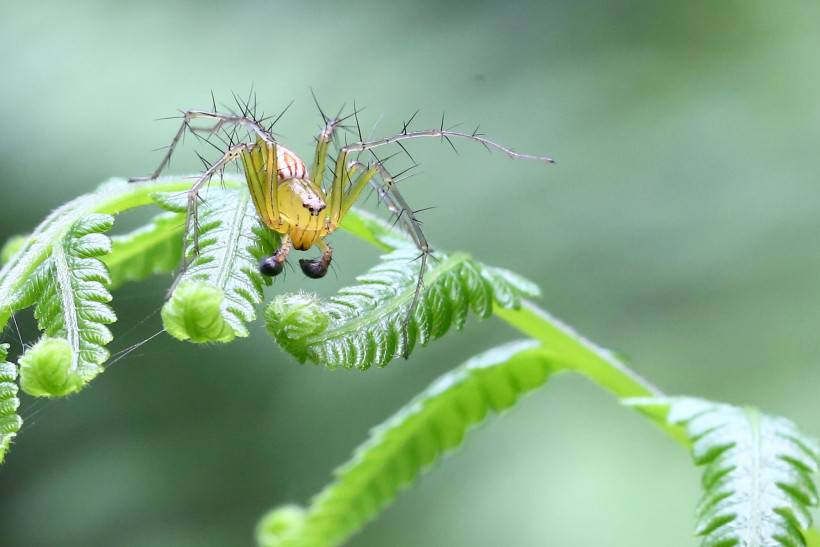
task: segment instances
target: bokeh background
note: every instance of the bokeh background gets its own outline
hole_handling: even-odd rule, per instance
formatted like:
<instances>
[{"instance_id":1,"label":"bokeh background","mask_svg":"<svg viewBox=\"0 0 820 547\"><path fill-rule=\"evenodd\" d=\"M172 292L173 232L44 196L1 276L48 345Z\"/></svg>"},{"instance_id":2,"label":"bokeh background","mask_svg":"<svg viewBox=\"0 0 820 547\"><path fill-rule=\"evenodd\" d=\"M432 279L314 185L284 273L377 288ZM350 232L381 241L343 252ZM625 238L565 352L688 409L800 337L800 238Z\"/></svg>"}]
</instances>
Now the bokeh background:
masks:
<instances>
[{"instance_id":1,"label":"bokeh background","mask_svg":"<svg viewBox=\"0 0 820 547\"><path fill-rule=\"evenodd\" d=\"M111 177L144 174L154 167L177 122L153 122L182 108L208 106L210 89L223 101L254 86L262 109L274 112L296 99L278 129L287 145L308 156L320 121L309 95L311 86L329 110L356 99L366 128L380 120L376 134L392 132L419 107L418 126L438 126L441 111L520 150L552 154L560 162L554 169L486 154L481 147L459 144L460 156L435 141L411 146L422 173L404 184L405 196L417 207L437 206L424 217L426 232L438 248L468 251L487 263L506 266L540 283L544 306L592 338L626 356L635 369L668 391L760 407L793 418L805 431L820 435L820 240L817 150L820 143L820 3L809 1L656 2L640 0L470 2L422 0L411 2L55 2L0 2L0 182L5 210L0 219L1 237L28 231L55 206ZM492 319L468 327L384 369L358 373L298 365L257 325L250 338L225 346L194 347L160 336L118 362L80 394L61 401L23 400L24 427L0 474L0 527L3 547L251 546L254 523L270 506L307 501L369 431L440 374L480 351L516 336L508 327ZM486 424L351 542L358 546L448 545L690 546L700 479L687 454L652 426L582 378L561 375L511 412ZM117 291L114 351L125 349L161 329L158 312L169 277ZM339 276L308 284L296 274L276 283L270 293L306 287L327 295L375 262L376 252L342 232L334 236ZM171 172L188 173L200 168L190 145L175 160ZM30 314L19 314L23 343L37 339ZM2 336L19 353L18 333L8 329Z\"/></svg>"}]
</instances>

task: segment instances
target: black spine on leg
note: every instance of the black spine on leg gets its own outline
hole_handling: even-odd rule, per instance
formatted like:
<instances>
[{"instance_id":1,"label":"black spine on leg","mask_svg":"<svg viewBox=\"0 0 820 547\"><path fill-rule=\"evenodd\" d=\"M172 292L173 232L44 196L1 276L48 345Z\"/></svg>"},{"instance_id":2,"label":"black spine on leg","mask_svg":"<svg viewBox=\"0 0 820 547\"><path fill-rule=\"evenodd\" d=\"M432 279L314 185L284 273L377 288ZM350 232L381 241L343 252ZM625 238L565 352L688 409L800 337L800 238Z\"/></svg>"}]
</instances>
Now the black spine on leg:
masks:
<instances>
[{"instance_id":1,"label":"black spine on leg","mask_svg":"<svg viewBox=\"0 0 820 547\"><path fill-rule=\"evenodd\" d=\"M284 261L277 260L277 255L273 255L261 260L259 264L259 270L261 274L271 277L278 275L283 271Z\"/></svg>"}]
</instances>

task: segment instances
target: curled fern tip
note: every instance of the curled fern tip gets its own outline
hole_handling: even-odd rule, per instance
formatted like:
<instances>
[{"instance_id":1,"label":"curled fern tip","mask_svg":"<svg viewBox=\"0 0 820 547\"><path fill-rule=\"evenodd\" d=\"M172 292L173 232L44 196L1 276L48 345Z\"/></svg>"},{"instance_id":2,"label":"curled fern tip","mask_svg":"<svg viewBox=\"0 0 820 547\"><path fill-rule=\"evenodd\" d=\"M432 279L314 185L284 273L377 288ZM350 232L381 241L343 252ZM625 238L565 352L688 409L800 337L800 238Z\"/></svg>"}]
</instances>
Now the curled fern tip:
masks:
<instances>
[{"instance_id":1,"label":"curled fern tip","mask_svg":"<svg viewBox=\"0 0 820 547\"><path fill-rule=\"evenodd\" d=\"M20 359L20 384L23 391L32 396L41 397L61 397L80 390L86 382L73 368L73 352L69 343L66 339L44 337L26 352Z\"/></svg>"},{"instance_id":2,"label":"curled fern tip","mask_svg":"<svg viewBox=\"0 0 820 547\"><path fill-rule=\"evenodd\" d=\"M224 295L222 291L206 283L193 281L181 283L174 291L172 297L163 307L161 313L163 324L166 331L177 339L196 343L217 342L229 342L235 338L235 333L225 320L221 311Z\"/></svg>"},{"instance_id":3,"label":"curled fern tip","mask_svg":"<svg viewBox=\"0 0 820 547\"><path fill-rule=\"evenodd\" d=\"M274 298L266 309L265 317L268 331L285 349L293 354L300 362L304 362L308 356L307 352L300 349L306 346L303 342L308 338L318 334L326 328L330 320L328 315L322 309L320 300L313 294L301 292L300 293L280 295Z\"/></svg>"},{"instance_id":4,"label":"curled fern tip","mask_svg":"<svg viewBox=\"0 0 820 547\"><path fill-rule=\"evenodd\" d=\"M289 540L298 536L305 519L305 510L301 507L297 505L284 505L268 512L260 521L256 530L256 536L258 547L278 547L286 545Z\"/></svg>"}]
</instances>

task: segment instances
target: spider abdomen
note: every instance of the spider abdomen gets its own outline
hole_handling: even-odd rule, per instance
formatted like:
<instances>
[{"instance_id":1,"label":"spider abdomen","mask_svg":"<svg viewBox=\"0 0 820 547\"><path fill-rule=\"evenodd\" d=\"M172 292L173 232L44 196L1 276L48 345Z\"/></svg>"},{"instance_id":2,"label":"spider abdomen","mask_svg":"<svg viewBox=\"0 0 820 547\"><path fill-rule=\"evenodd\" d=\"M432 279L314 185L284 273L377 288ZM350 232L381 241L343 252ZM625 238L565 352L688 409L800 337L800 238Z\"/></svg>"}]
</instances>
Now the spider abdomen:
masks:
<instances>
[{"instance_id":1,"label":"spider abdomen","mask_svg":"<svg viewBox=\"0 0 820 547\"><path fill-rule=\"evenodd\" d=\"M280 145L276 145L276 165L277 179L276 184L267 182L268 165L272 165L272 157L266 152L267 148L264 142L259 141L241 154L249 189L260 218L265 225L272 230L290 236L295 249L306 250L312 247L319 238L326 236L330 232L326 220L327 213L321 214L327 207L326 197L321 187L310 180L307 176L308 170L303 161L294 153Z\"/></svg>"},{"instance_id":2,"label":"spider abdomen","mask_svg":"<svg viewBox=\"0 0 820 547\"><path fill-rule=\"evenodd\" d=\"M293 152L281 145L277 145L276 149L277 155L278 176L280 181L291 179L309 179L308 169L304 161Z\"/></svg>"}]
</instances>

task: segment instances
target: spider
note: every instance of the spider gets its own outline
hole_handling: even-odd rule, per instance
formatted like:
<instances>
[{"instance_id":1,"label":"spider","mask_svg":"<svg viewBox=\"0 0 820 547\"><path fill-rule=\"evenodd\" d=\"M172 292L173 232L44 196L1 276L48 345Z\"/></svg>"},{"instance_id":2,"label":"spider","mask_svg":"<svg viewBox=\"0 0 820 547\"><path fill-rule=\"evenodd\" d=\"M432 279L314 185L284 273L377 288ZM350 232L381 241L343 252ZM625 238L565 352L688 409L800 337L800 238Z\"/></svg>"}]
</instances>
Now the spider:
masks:
<instances>
[{"instance_id":1,"label":"spider","mask_svg":"<svg viewBox=\"0 0 820 547\"><path fill-rule=\"evenodd\" d=\"M455 151L451 138L461 138L479 143L489 150L495 149L512 158L554 163L550 157L520 153L486 138L476 131L467 133L445 128L443 115L440 128L415 131L407 130L417 112L405 123L400 133L374 140L363 139L355 105L352 114L342 117L343 107L336 116L326 116L311 90L315 104L323 119L323 127L316 140L314 158L310 168L297 154L277 142L271 129L287 108L267 127L263 124L268 118L256 117L256 98L245 101L234 96L240 112L219 113L212 95L213 111L189 110L182 112L182 122L159 165L150 176L129 179L133 182L157 179L169 163L173 152L187 131L214 146L209 137L216 136L226 145L220 158L213 163L206 163L206 168L187 192L187 209L184 234L192 233L194 257L199 253L197 213L201 189L217 174L221 175L227 165L237 160L241 162L250 194L261 222L269 229L281 235L279 248L274 254L259 261L259 271L267 277L281 274L291 249L306 251L315 246L321 253L320 258L299 260L300 269L308 277L316 279L324 277L331 263L333 250L325 239L335 230L366 187L371 186L409 235L419 250L420 267L414 295L403 322L404 342L407 336L407 326L419 299L428 257L432 252L414 210L410 208L397 187L397 182L374 152L376 148L396 144L409 156L401 141L430 137L446 140ZM339 129L353 131L343 122L355 117L358 141L339 147L328 192L323 185L330 145ZM364 163L357 159L362 152L370 152L376 161ZM236 142L239 128L247 132L249 142ZM191 124L197 119L213 122L205 126ZM191 263L183 257L182 271Z\"/></svg>"}]
</instances>

